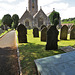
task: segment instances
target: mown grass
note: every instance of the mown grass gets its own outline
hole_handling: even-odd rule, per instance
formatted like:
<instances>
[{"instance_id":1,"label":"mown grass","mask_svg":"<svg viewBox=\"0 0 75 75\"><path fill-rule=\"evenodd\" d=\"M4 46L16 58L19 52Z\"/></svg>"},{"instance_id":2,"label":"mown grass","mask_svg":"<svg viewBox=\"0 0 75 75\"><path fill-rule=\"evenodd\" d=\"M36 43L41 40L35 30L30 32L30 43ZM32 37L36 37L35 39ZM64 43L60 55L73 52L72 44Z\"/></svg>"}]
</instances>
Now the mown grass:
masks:
<instances>
[{"instance_id":1,"label":"mown grass","mask_svg":"<svg viewBox=\"0 0 75 75\"><path fill-rule=\"evenodd\" d=\"M7 33L9 31L4 31L1 35L0 33L0 37Z\"/></svg>"},{"instance_id":2,"label":"mown grass","mask_svg":"<svg viewBox=\"0 0 75 75\"><path fill-rule=\"evenodd\" d=\"M33 31L32 30L28 30L27 33L27 37L28 43L18 43L19 48L20 52L20 56L22 71L23 75L36 75L36 73L34 61L36 59L42 58L55 55L58 54L65 53L59 49L60 50L54 50L46 51L45 48L46 42L42 42L40 41L40 37L38 38L34 38L33 35ZM58 39L61 41L58 42L59 48L65 46L74 46L75 42L75 40L69 40L69 34L68 36L68 40L62 40ZM40 31L39 34L40 36Z\"/></svg>"},{"instance_id":3,"label":"mown grass","mask_svg":"<svg viewBox=\"0 0 75 75\"><path fill-rule=\"evenodd\" d=\"M8 29L8 31L6 29L1 35L0 33L0 37L7 33L9 31L12 29Z\"/></svg>"}]
</instances>

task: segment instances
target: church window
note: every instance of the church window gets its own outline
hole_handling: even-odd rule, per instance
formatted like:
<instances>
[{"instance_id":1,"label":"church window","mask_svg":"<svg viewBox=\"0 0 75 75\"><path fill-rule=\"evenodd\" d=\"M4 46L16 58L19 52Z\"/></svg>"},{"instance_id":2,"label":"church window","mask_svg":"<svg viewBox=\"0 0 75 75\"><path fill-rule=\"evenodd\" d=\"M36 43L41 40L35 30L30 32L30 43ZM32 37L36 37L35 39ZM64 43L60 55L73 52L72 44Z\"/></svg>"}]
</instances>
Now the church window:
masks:
<instances>
[{"instance_id":1,"label":"church window","mask_svg":"<svg viewBox=\"0 0 75 75\"><path fill-rule=\"evenodd\" d=\"M38 26L39 28L42 24L43 26L43 20L44 19L40 18L38 20Z\"/></svg>"},{"instance_id":2,"label":"church window","mask_svg":"<svg viewBox=\"0 0 75 75\"><path fill-rule=\"evenodd\" d=\"M29 22L28 19L25 23L26 26L29 26Z\"/></svg>"}]
</instances>

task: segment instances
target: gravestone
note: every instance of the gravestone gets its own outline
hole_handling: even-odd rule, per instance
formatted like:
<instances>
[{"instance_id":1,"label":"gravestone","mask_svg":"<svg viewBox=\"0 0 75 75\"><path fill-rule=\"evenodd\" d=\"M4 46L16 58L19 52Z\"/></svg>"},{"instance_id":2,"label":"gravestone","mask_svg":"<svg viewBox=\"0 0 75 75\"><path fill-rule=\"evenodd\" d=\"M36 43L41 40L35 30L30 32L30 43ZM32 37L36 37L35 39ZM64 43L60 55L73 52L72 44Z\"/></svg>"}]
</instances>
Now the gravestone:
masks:
<instances>
[{"instance_id":1,"label":"gravestone","mask_svg":"<svg viewBox=\"0 0 75 75\"><path fill-rule=\"evenodd\" d=\"M65 52L75 51L75 48L74 48L70 46L64 46L66 47L61 47L60 50L63 50Z\"/></svg>"},{"instance_id":2,"label":"gravestone","mask_svg":"<svg viewBox=\"0 0 75 75\"><path fill-rule=\"evenodd\" d=\"M8 30L8 26L6 24L5 26L5 30Z\"/></svg>"},{"instance_id":3,"label":"gravestone","mask_svg":"<svg viewBox=\"0 0 75 75\"><path fill-rule=\"evenodd\" d=\"M4 30L4 25L1 25L1 29Z\"/></svg>"},{"instance_id":4,"label":"gravestone","mask_svg":"<svg viewBox=\"0 0 75 75\"><path fill-rule=\"evenodd\" d=\"M3 32L3 31L0 27L0 34L4 33Z\"/></svg>"},{"instance_id":5,"label":"gravestone","mask_svg":"<svg viewBox=\"0 0 75 75\"><path fill-rule=\"evenodd\" d=\"M70 39L75 39L75 28L72 28L71 32L70 33Z\"/></svg>"},{"instance_id":6,"label":"gravestone","mask_svg":"<svg viewBox=\"0 0 75 75\"><path fill-rule=\"evenodd\" d=\"M17 29L18 33L18 37L19 43L27 43L27 34L26 36L27 32L27 28L22 24L20 24Z\"/></svg>"},{"instance_id":7,"label":"gravestone","mask_svg":"<svg viewBox=\"0 0 75 75\"><path fill-rule=\"evenodd\" d=\"M65 24L61 29L60 38L62 40L67 40L68 28Z\"/></svg>"},{"instance_id":8,"label":"gravestone","mask_svg":"<svg viewBox=\"0 0 75 75\"><path fill-rule=\"evenodd\" d=\"M56 26L51 26L47 32L47 39L46 50L54 50L58 49L58 44L57 46L58 38L58 33L59 33L57 29L56 30Z\"/></svg>"},{"instance_id":9,"label":"gravestone","mask_svg":"<svg viewBox=\"0 0 75 75\"><path fill-rule=\"evenodd\" d=\"M75 26L74 24L71 28L71 29L75 28Z\"/></svg>"},{"instance_id":10,"label":"gravestone","mask_svg":"<svg viewBox=\"0 0 75 75\"><path fill-rule=\"evenodd\" d=\"M42 25L41 27L41 31L45 26L46 28L46 25Z\"/></svg>"},{"instance_id":11,"label":"gravestone","mask_svg":"<svg viewBox=\"0 0 75 75\"><path fill-rule=\"evenodd\" d=\"M49 29L51 26L52 25L48 25L47 28Z\"/></svg>"},{"instance_id":12,"label":"gravestone","mask_svg":"<svg viewBox=\"0 0 75 75\"><path fill-rule=\"evenodd\" d=\"M44 27L41 31L41 41L42 41L46 42L47 36L47 27Z\"/></svg>"},{"instance_id":13,"label":"gravestone","mask_svg":"<svg viewBox=\"0 0 75 75\"><path fill-rule=\"evenodd\" d=\"M33 36L35 37L39 37L39 29L38 28L34 28L33 31Z\"/></svg>"}]
</instances>

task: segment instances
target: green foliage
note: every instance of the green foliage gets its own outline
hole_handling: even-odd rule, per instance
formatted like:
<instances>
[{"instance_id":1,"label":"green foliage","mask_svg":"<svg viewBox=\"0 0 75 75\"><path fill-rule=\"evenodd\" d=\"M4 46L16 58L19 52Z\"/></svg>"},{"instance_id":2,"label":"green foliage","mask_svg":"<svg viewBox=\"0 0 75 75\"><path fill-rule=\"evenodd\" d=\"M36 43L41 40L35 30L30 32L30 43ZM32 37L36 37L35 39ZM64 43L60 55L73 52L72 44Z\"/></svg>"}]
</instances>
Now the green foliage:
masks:
<instances>
[{"instance_id":1,"label":"green foliage","mask_svg":"<svg viewBox=\"0 0 75 75\"><path fill-rule=\"evenodd\" d=\"M62 24L68 23L67 24L71 23L75 25L75 17L73 18L64 19L62 20Z\"/></svg>"},{"instance_id":2,"label":"green foliage","mask_svg":"<svg viewBox=\"0 0 75 75\"><path fill-rule=\"evenodd\" d=\"M7 26L11 27L12 21L11 15L9 14L7 14L3 16L2 21L4 25L9 25Z\"/></svg>"},{"instance_id":3,"label":"green foliage","mask_svg":"<svg viewBox=\"0 0 75 75\"><path fill-rule=\"evenodd\" d=\"M17 24L18 26L19 16L17 14L14 14L12 17L13 22L14 24L13 25L16 30Z\"/></svg>"},{"instance_id":4,"label":"green foliage","mask_svg":"<svg viewBox=\"0 0 75 75\"><path fill-rule=\"evenodd\" d=\"M8 31L6 29L1 35L0 33L0 37L4 35L11 30L12 29L8 29Z\"/></svg>"},{"instance_id":5,"label":"green foliage","mask_svg":"<svg viewBox=\"0 0 75 75\"><path fill-rule=\"evenodd\" d=\"M1 27L2 22L1 18L0 21L0 25Z\"/></svg>"},{"instance_id":6,"label":"green foliage","mask_svg":"<svg viewBox=\"0 0 75 75\"><path fill-rule=\"evenodd\" d=\"M59 24L60 14L54 10L49 16L50 20L51 23L55 25Z\"/></svg>"},{"instance_id":7,"label":"green foliage","mask_svg":"<svg viewBox=\"0 0 75 75\"><path fill-rule=\"evenodd\" d=\"M55 26L59 24L59 21L56 17L54 20L54 24Z\"/></svg>"}]
</instances>

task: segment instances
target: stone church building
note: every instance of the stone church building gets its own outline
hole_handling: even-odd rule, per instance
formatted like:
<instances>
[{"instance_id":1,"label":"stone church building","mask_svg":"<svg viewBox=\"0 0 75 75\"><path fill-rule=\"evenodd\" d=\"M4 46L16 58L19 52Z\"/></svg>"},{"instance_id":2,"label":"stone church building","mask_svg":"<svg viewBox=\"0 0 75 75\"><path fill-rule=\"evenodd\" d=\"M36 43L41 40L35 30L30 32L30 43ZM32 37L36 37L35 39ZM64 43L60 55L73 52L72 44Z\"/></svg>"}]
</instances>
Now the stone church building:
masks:
<instances>
[{"instance_id":1,"label":"stone church building","mask_svg":"<svg viewBox=\"0 0 75 75\"><path fill-rule=\"evenodd\" d=\"M44 12L40 6L40 10L38 12L38 0L28 0L28 9L27 11L27 7L25 13L23 14L19 21L19 23L23 24L28 28L29 27L33 28L34 27L38 27L38 28L42 25L50 25L50 21L48 17Z\"/></svg>"}]
</instances>

